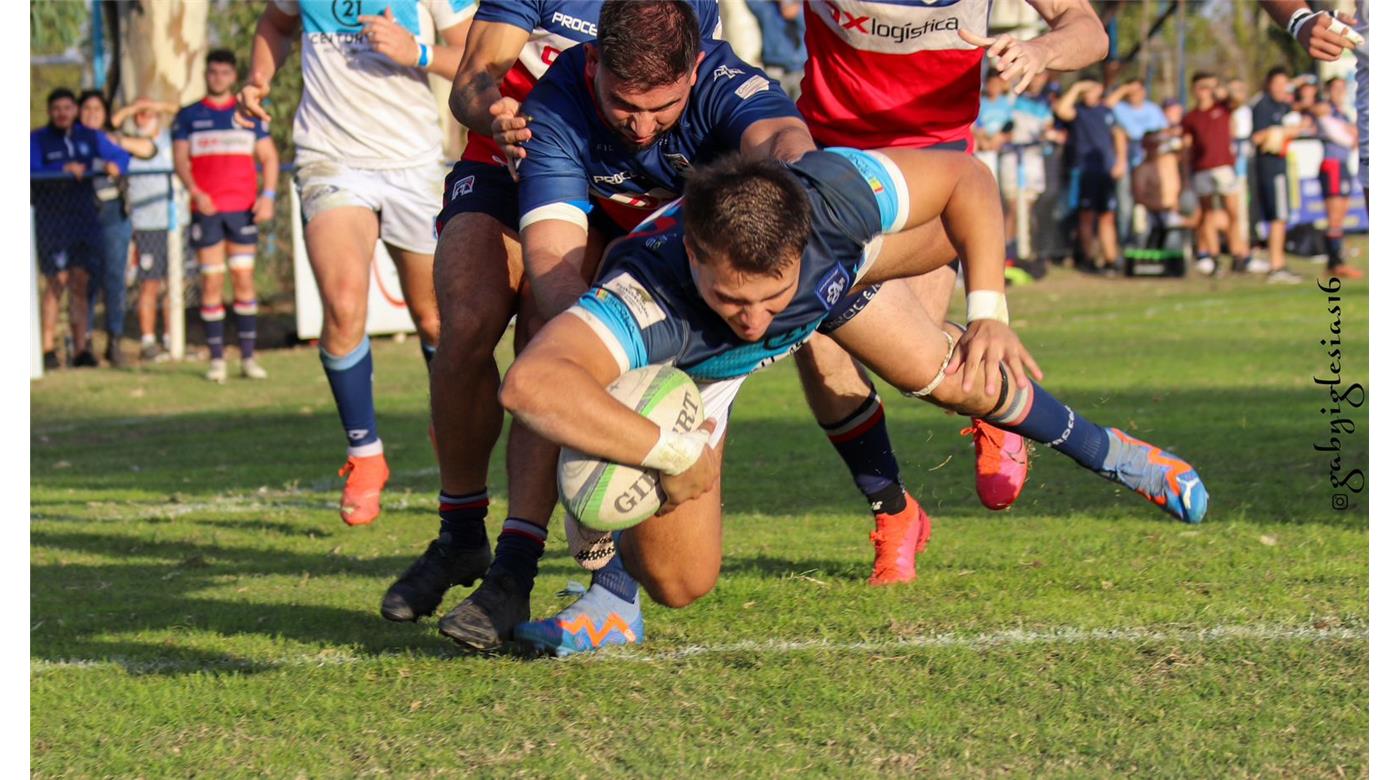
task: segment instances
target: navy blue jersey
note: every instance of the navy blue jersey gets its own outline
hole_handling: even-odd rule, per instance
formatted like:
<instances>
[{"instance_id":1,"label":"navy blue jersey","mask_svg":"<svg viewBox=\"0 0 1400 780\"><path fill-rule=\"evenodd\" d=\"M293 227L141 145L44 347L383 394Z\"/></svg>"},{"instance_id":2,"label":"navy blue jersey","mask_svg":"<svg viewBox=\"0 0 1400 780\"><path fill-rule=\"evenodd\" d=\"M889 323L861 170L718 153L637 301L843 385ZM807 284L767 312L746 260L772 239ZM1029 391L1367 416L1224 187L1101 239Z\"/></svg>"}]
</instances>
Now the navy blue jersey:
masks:
<instances>
[{"instance_id":1,"label":"navy blue jersey","mask_svg":"<svg viewBox=\"0 0 1400 780\"><path fill-rule=\"evenodd\" d=\"M616 245L604 260L597 283L569 312L582 318L608 346L622 372L646 365L667 364L683 369L699 383L742 377L799 349L863 274L867 244L881 233L901 230L907 210L907 189L898 170L880 154L841 148L810 152L790 167L805 189L813 211L812 230L801 259L798 290L788 307L778 314L760 342L744 342L721 317L706 305L698 290L683 243L682 200L657 213Z\"/></svg>"},{"instance_id":2,"label":"navy blue jersey","mask_svg":"<svg viewBox=\"0 0 1400 780\"><path fill-rule=\"evenodd\" d=\"M686 168L738 149L743 132L757 120L801 116L778 84L737 57L727 43L704 41L698 77L679 121L652 144L641 151L628 146L599 116L591 83L585 74L586 48L580 46L563 53L525 102L522 112L533 117L526 158L519 163L521 228L540 219L559 218L559 204L587 213L591 197L619 226L629 230L657 208L678 196ZM575 210L572 221L581 222L583 217Z\"/></svg>"},{"instance_id":3,"label":"navy blue jersey","mask_svg":"<svg viewBox=\"0 0 1400 780\"><path fill-rule=\"evenodd\" d=\"M562 53L580 43L592 40L597 37L597 24L602 5L601 0L481 0L474 21L507 24L529 32L529 37L516 62L505 75L500 84L501 94L523 102L534 86ZM701 39L720 40L722 30L717 0L690 0L697 15ZM504 159L489 135L472 133L461 159L504 165Z\"/></svg>"}]
</instances>

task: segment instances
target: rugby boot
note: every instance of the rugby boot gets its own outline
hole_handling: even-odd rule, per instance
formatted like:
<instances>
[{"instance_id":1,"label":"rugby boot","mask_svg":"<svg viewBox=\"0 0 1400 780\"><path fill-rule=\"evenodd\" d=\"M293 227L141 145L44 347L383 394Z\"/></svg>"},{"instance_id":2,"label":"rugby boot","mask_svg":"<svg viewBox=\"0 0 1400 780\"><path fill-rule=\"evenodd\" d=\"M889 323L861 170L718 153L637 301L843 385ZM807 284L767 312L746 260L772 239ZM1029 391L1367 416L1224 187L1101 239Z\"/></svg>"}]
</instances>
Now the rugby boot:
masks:
<instances>
[{"instance_id":1,"label":"rugby boot","mask_svg":"<svg viewBox=\"0 0 1400 780\"><path fill-rule=\"evenodd\" d=\"M514 634L517 644L538 653L561 657L594 651L610 646L642 643L644 638L644 625L640 604L640 591L635 592L630 602L595 582L579 599L556 615L544 620L524 623L515 627Z\"/></svg>"},{"instance_id":2,"label":"rugby boot","mask_svg":"<svg viewBox=\"0 0 1400 780\"><path fill-rule=\"evenodd\" d=\"M380 495L390 475L386 460L383 453L361 457L348 456L345 464L338 472L339 476L348 478L341 494L340 515L346 524L352 526L366 525L373 522L380 513Z\"/></svg>"},{"instance_id":3,"label":"rugby boot","mask_svg":"<svg viewBox=\"0 0 1400 780\"><path fill-rule=\"evenodd\" d=\"M1109 449L1100 475L1131 488L1177 519L1193 524L1201 522L1207 510L1209 495L1198 474L1191 465L1177 456L1126 434L1117 428L1109 428Z\"/></svg>"},{"instance_id":4,"label":"rugby boot","mask_svg":"<svg viewBox=\"0 0 1400 780\"><path fill-rule=\"evenodd\" d=\"M880 513L875 515L876 529L870 533L870 538L875 547L875 556L873 572L867 582L873 587L913 581L916 577L915 556L925 549L931 533L931 521L917 501L905 491L906 504L903 510L894 514Z\"/></svg>"},{"instance_id":5,"label":"rugby boot","mask_svg":"<svg viewBox=\"0 0 1400 780\"><path fill-rule=\"evenodd\" d=\"M445 593L454 585L469 586L485 575L492 561L492 551L486 543L473 547L465 547L446 543L441 539L435 539L421 556L392 584L381 601L381 615L386 619L398 622L416 621L420 617L432 614L440 604Z\"/></svg>"},{"instance_id":6,"label":"rugby boot","mask_svg":"<svg viewBox=\"0 0 1400 780\"><path fill-rule=\"evenodd\" d=\"M529 619L531 586L508 574L488 573L475 591L440 620L438 626L440 633L467 649L479 652L497 650L513 638L513 628Z\"/></svg>"},{"instance_id":7,"label":"rugby boot","mask_svg":"<svg viewBox=\"0 0 1400 780\"><path fill-rule=\"evenodd\" d=\"M976 455L976 484L978 496L985 507L994 511L1002 510L1012 505L1020 495L1028 476L1028 445L1022 436L995 427L980 419L974 419L969 427L962 430L962 435L973 437Z\"/></svg>"}]
</instances>

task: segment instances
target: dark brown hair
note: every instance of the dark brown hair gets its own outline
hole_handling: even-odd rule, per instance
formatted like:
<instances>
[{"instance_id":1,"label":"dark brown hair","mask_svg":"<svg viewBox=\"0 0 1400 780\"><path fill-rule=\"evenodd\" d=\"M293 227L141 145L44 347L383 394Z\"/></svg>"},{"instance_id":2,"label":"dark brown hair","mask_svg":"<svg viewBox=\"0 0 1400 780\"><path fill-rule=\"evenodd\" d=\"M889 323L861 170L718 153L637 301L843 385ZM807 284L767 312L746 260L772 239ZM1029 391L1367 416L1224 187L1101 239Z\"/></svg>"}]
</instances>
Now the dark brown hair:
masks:
<instances>
[{"instance_id":1,"label":"dark brown hair","mask_svg":"<svg viewBox=\"0 0 1400 780\"><path fill-rule=\"evenodd\" d=\"M715 256L725 256L734 269L744 274L778 277L805 248L811 228L811 207L805 191L796 178L782 163L768 158L749 158L733 153L692 171L685 183L683 218L686 238L700 262L705 263Z\"/></svg>"},{"instance_id":2,"label":"dark brown hair","mask_svg":"<svg viewBox=\"0 0 1400 780\"><path fill-rule=\"evenodd\" d=\"M675 83L691 73L699 56L700 38L698 19L690 6L680 0L660 0L652 2L637 2L633 0L606 0L601 8L597 29L597 45L601 63L619 82L633 89L646 90Z\"/></svg>"}]
</instances>

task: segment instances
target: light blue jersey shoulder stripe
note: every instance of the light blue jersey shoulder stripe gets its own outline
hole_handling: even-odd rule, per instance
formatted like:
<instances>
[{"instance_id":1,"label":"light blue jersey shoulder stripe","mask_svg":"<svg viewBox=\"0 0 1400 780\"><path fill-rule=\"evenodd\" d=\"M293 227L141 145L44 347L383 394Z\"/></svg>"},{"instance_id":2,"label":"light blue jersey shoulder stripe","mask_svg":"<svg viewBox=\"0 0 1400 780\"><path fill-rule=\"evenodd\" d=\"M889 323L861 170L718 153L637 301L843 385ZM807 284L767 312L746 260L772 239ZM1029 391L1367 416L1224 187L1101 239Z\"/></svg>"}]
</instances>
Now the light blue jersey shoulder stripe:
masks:
<instances>
[{"instance_id":1,"label":"light blue jersey shoulder stripe","mask_svg":"<svg viewBox=\"0 0 1400 780\"><path fill-rule=\"evenodd\" d=\"M625 371L645 366L648 362L647 349L643 341L640 326L632 312L621 298L606 289L594 288L587 293L569 310L585 321L605 343L616 359L621 370Z\"/></svg>"},{"instance_id":2,"label":"light blue jersey shoulder stripe","mask_svg":"<svg viewBox=\"0 0 1400 780\"><path fill-rule=\"evenodd\" d=\"M883 232L892 233L902 230L907 221L909 212L909 194L907 184L900 170L887 156L875 151L866 151L843 147L831 147L826 150L842 157L851 162L869 186L878 204Z\"/></svg>"}]
</instances>

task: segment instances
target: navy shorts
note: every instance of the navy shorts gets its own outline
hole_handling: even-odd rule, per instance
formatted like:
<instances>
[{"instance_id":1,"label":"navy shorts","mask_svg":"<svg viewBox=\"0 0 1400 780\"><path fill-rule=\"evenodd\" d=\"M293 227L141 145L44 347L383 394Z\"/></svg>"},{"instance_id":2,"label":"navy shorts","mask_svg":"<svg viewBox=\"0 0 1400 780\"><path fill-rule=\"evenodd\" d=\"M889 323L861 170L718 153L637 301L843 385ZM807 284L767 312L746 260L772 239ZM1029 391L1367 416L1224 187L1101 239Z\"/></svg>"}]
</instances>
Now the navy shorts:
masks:
<instances>
[{"instance_id":1,"label":"navy shorts","mask_svg":"<svg viewBox=\"0 0 1400 780\"><path fill-rule=\"evenodd\" d=\"M452 218L461 213L484 213L494 218L511 231L517 230L519 216L518 199L518 186L504 166L467 160L461 160L456 163L446 177L444 184L442 209L436 218L436 230L439 235Z\"/></svg>"},{"instance_id":2,"label":"navy shorts","mask_svg":"<svg viewBox=\"0 0 1400 780\"><path fill-rule=\"evenodd\" d=\"M1351 180L1352 174L1345 160L1335 159L1326 159L1322 162L1319 172L1322 193L1324 198L1350 197L1351 192Z\"/></svg>"},{"instance_id":3,"label":"navy shorts","mask_svg":"<svg viewBox=\"0 0 1400 780\"><path fill-rule=\"evenodd\" d=\"M137 277L139 281L160 281L166 278L168 270L168 232L163 230L135 230L132 235L137 254Z\"/></svg>"},{"instance_id":4,"label":"navy shorts","mask_svg":"<svg viewBox=\"0 0 1400 780\"><path fill-rule=\"evenodd\" d=\"M41 273L48 278L71 269L80 269L90 273L101 257L100 245L95 235L66 235L60 230L36 230L36 247Z\"/></svg>"},{"instance_id":5,"label":"navy shorts","mask_svg":"<svg viewBox=\"0 0 1400 780\"><path fill-rule=\"evenodd\" d=\"M1286 163L1280 158L1260 154L1256 166L1256 193L1259 203L1261 217L1265 222L1287 221L1289 217L1288 191Z\"/></svg>"},{"instance_id":6,"label":"navy shorts","mask_svg":"<svg viewBox=\"0 0 1400 780\"><path fill-rule=\"evenodd\" d=\"M1076 195L1077 209L1103 213L1115 212L1117 207L1117 186L1115 181L1107 171L1075 170L1072 175L1072 182Z\"/></svg>"},{"instance_id":7,"label":"navy shorts","mask_svg":"<svg viewBox=\"0 0 1400 780\"><path fill-rule=\"evenodd\" d=\"M226 242L234 244L251 246L256 245L258 237L258 227L254 224L252 211L221 212L211 215L202 214L196 210L192 215L191 233L191 245L197 249L207 248Z\"/></svg>"}]
</instances>

